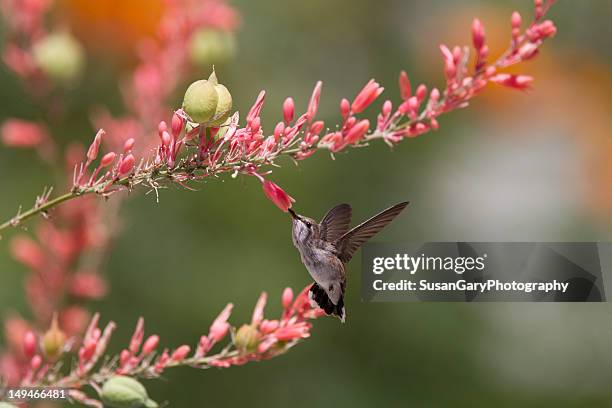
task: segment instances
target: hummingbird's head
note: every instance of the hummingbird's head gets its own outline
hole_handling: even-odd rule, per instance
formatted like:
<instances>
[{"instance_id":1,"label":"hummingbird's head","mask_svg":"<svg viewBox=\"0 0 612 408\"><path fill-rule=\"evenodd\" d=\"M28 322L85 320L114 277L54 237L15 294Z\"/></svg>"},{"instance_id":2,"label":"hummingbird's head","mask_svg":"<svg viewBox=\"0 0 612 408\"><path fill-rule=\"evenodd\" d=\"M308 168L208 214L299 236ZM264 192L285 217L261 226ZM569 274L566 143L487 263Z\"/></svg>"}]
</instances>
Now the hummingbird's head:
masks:
<instances>
[{"instance_id":1,"label":"hummingbird's head","mask_svg":"<svg viewBox=\"0 0 612 408\"><path fill-rule=\"evenodd\" d=\"M291 215L293 220L292 225L292 236L294 245L299 246L303 245L310 240L319 238L319 226L317 222L310 218L297 214L293 210L289 209Z\"/></svg>"}]
</instances>

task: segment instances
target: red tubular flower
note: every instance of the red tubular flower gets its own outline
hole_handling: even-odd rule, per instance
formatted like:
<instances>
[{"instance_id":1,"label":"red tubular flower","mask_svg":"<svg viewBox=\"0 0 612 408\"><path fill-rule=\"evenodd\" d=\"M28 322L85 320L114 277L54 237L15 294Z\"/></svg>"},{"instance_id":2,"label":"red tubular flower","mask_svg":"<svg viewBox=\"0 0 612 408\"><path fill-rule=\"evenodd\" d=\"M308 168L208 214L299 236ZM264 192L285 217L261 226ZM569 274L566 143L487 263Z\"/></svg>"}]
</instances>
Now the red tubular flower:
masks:
<instances>
[{"instance_id":1,"label":"red tubular flower","mask_svg":"<svg viewBox=\"0 0 612 408\"><path fill-rule=\"evenodd\" d=\"M142 354L146 356L147 355L153 352L159 343L160 339L158 335L150 335L146 340L142 348Z\"/></svg>"},{"instance_id":2,"label":"red tubular flower","mask_svg":"<svg viewBox=\"0 0 612 408\"><path fill-rule=\"evenodd\" d=\"M472 26L472 39L475 50L480 50L484 46L485 42L485 34L484 27L480 19L474 18Z\"/></svg>"},{"instance_id":3,"label":"red tubular flower","mask_svg":"<svg viewBox=\"0 0 612 408\"><path fill-rule=\"evenodd\" d=\"M191 349L188 345L183 345L179 347L172 353L171 360L177 362L182 361L189 353Z\"/></svg>"},{"instance_id":4,"label":"red tubular flower","mask_svg":"<svg viewBox=\"0 0 612 408\"><path fill-rule=\"evenodd\" d=\"M350 129L345 138L346 143L351 144L356 143L361 140L368 130L370 125L369 120L365 119L359 122Z\"/></svg>"},{"instance_id":5,"label":"red tubular flower","mask_svg":"<svg viewBox=\"0 0 612 408\"><path fill-rule=\"evenodd\" d=\"M399 85L401 97L404 101L411 97L412 90L411 89L411 84L408 76L406 72L405 71L401 71L399 77Z\"/></svg>"},{"instance_id":6,"label":"red tubular flower","mask_svg":"<svg viewBox=\"0 0 612 408\"><path fill-rule=\"evenodd\" d=\"M360 92L357 96L353 102L351 106L351 111L354 113L359 113L366 109L384 90L384 88L380 87L378 83L371 79Z\"/></svg>"},{"instance_id":7,"label":"red tubular flower","mask_svg":"<svg viewBox=\"0 0 612 408\"><path fill-rule=\"evenodd\" d=\"M281 188L276 184L268 180L262 180L264 192L268 199L284 212L288 212L289 208L292 208L292 203L296 201L290 196Z\"/></svg>"},{"instance_id":8,"label":"red tubular flower","mask_svg":"<svg viewBox=\"0 0 612 408\"><path fill-rule=\"evenodd\" d=\"M100 129L95 136L93 141L90 146L87 153L87 157L88 163L94 161L97 157L102 140L102 138L105 134L105 131L102 129Z\"/></svg>"},{"instance_id":9,"label":"red tubular flower","mask_svg":"<svg viewBox=\"0 0 612 408\"><path fill-rule=\"evenodd\" d=\"M110 153L106 153L102 158L100 163L100 167L106 167L108 166L113 162L116 157L116 153L112 152L108 152Z\"/></svg>"},{"instance_id":10,"label":"red tubular flower","mask_svg":"<svg viewBox=\"0 0 612 408\"><path fill-rule=\"evenodd\" d=\"M309 121L313 120L317 113L319 104L322 87L322 82L318 81L316 84L311 97L309 101L307 112L308 119Z\"/></svg>"},{"instance_id":11,"label":"red tubular flower","mask_svg":"<svg viewBox=\"0 0 612 408\"><path fill-rule=\"evenodd\" d=\"M230 302L218 316L210 327L209 332L208 338L216 342L220 341L228 332L230 327L227 321L230 315L234 305Z\"/></svg>"},{"instance_id":12,"label":"red tubular flower","mask_svg":"<svg viewBox=\"0 0 612 408\"><path fill-rule=\"evenodd\" d=\"M295 111L294 101L293 98L289 97L287 98L286 98L283 104L283 115L284 121L287 125L292 122L294 117Z\"/></svg>"},{"instance_id":13,"label":"red tubular flower","mask_svg":"<svg viewBox=\"0 0 612 408\"><path fill-rule=\"evenodd\" d=\"M120 164L118 169L119 173L120 176L124 176L131 172L133 168L135 163L135 159L133 155L132 154L128 154L128 155L124 157Z\"/></svg>"},{"instance_id":14,"label":"red tubular flower","mask_svg":"<svg viewBox=\"0 0 612 408\"><path fill-rule=\"evenodd\" d=\"M253 325L257 325L261 323L263 319L264 315L264 310L267 300L267 296L266 292L263 292L260 296L253 311L251 324Z\"/></svg>"},{"instance_id":15,"label":"red tubular flower","mask_svg":"<svg viewBox=\"0 0 612 408\"><path fill-rule=\"evenodd\" d=\"M288 309L290 305L293 300L293 290L289 287L288 287L284 289L282 296L282 305L284 309Z\"/></svg>"}]
</instances>

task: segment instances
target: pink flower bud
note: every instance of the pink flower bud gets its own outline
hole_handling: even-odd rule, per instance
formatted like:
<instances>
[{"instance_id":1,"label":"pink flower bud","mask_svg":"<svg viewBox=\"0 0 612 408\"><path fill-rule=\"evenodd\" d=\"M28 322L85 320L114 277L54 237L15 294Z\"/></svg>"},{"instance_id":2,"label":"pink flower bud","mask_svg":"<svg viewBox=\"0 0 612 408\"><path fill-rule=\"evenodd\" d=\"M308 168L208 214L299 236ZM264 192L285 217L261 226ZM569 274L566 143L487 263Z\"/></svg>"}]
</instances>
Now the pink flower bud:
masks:
<instances>
[{"instance_id":1,"label":"pink flower bud","mask_svg":"<svg viewBox=\"0 0 612 408\"><path fill-rule=\"evenodd\" d=\"M308 326L303 326L294 325L296 326L291 326L279 328L274 335L278 341L289 341L297 339L309 337Z\"/></svg>"},{"instance_id":2,"label":"pink flower bud","mask_svg":"<svg viewBox=\"0 0 612 408\"><path fill-rule=\"evenodd\" d=\"M171 135L166 131L163 131L161 135L161 138L163 146L168 147L171 143L172 139Z\"/></svg>"},{"instance_id":3,"label":"pink flower bud","mask_svg":"<svg viewBox=\"0 0 612 408\"><path fill-rule=\"evenodd\" d=\"M90 339L89 338L81 348L79 351L79 358L81 362L85 362L89 361L94 354L96 350L97 346L97 341Z\"/></svg>"},{"instance_id":4,"label":"pink flower bud","mask_svg":"<svg viewBox=\"0 0 612 408\"><path fill-rule=\"evenodd\" d=\"M362 139L368 130L370 125L369 120L365 119L359 122L354 126L350 130L345 138L346 142L350 144L355 143Z\"/></svg>"},{"instance_id":5,"label":"pink flower bud","mask_svg":"<svg viewBox=\"0 0 612 408\"><path fill-rule=\"evenodd\" d=\"M418 86L415 94L417 101L418 99L419 104L426 98L427 92L427 87L423 84L422 84Z\"/></svg>"},{"instance_id":6,"label":"pink flower bud","mask_svg":"<svg viewBox=\"0 0 612 408\"><path fill-rule=\"evenodd\" d=\"M258 133L261 128L261 119L260 117L256 117L251 121L250 126L253 133Z\"/></svg>"},{"instance_id":7,"label":"pink flower bud","mask_svg":"<svg viewBox=\"0 0 612 408\"><path fill-rule=\"evenodd\" d=\"M271 333L278 329L279 325L280 327L280 322L277 320L263 320L260 326L260 330L264 335L267 334Z\"/></svg>"},{"instance_id":8,"label":"pink flower bud","mask_svg":"<svg viewBox=\"0 0 612 408\"><path fill-rule=\"evenodd\" d=\"M430 99L432 102L436 102L439 100L440 96L440 92L437 88L433 88L430 93Z\"/></svg>"},{"instance_id":9,"label":"pink flower bud","mask_svg":"<svg viewBox=\"0 0 612 408\"><path fill-rule=\"evenodd\" d=\"M30 369L33 371L35 371L39 369L42 363L42 359L40 355L34 355L30 361Z\"/></svg>"},{"instance_id":10,"label":"pink flower bud","mask_svg":"<svg viewBox=\"0 0 612 408\"><path fill-rule=\"evenodd\" d=\"M513 29L520 29L520 26L522 22L522 19L520 13L516 11L515 10L512 14L511 19L511 25Z\"/></svg>"},{"instance_id":11,"label":"pink flower bud","mask_svg":"<svg viewBox=\"0 0 612 408\"><path fill-rule=\"evenodd\" d=\"M161 135L165 130L166 132L168 128L166 122L164 121L160 121L158 125L158 133Z\"/></svg>"},{"instance_id":12,"label":"pink flower bud","mask_svg":"<svg viewBox=\"0 0 612 408\"><path fill-rule=\"evenodd\" d=\"M121 351L120 356L119 363L121 367L124 367L128 362L130 360L131 354L127 349L125 349Z\"/></svg>"},{"instance_id":13,"label":"pink flower bud","mask_svg":"<svg viewBox=\"0 0 612 408\"><path fill-rule=\"evenodd\" d=\"M344 98L341 100L340 107L341 116L345 119L349 116L350 112L350 102L345 98Z\"/></svg>"},{"instance_id":14,"label":"pink flower bud","mask_svg":"<svg viewBox=\"0 0 612 408\"><path fill-rule=\"evenodd\" d=\"M142 348L142 353L143 355L147 355L154 351L158 344L160 339L158 335L150 335L146 340Z\"/></svg>"},{"instance_id":15,"label":"pink flower bud","mask_svg":"<svg viewBox=\"0 0 612 408\"><path fill-rule=\"evenodd\" d=\"M31 331L27 331L24 337L23 345L24 349L24 353L27 358L32 358L34 355L36 351L37 347L37 339L35 334Z\"/></svg>"},{"instance_id":16,"label":"pink flower bud","mask_svg":"<svg viewBox=\"0 0 612 408\"><path fill-rule=\"evenodd\" d=\"M135 163L135 159L133 155L129 154L123 158L119 166L119 174L120 176L124 176L131 172L134 167Z\"/></svg>"},{"instance_id":17,"label":"pink flower bud","mask_svg":"<svg viewBox=\"0 0 612 408\"><path fill-rule=\"evenodd\" d=\"M282 305L284 309L288 309L293 299L293 292L291 288L290 287L286 287L283 292L282 297Z\"/></svg>"},{"instance_id":18,"label":"pink flower bud","mask_svg":"<svg viewBox=\"0 0 612 408\"><path fill-rule=\"evenodd\" d=\"M399 77L399 85L401 97L404 101L411 97L412 92L411 88L411 84L408 76L406 72L405 71L401 71Z\"/></svg>"},{"instance_id":19,"label":"pink flower bud","mask_svg":"<svg viewBox=\"0 0 612 408\"><path fill-rule=\"evenodd\" d=\"M279 122L276 126L274 130L274 137L277 142L283 134L284 130L285 130L285 126L283 122Z\"/></svg>"},{"instance_id":20,"label":"pink flower bud","mask_svg":"<svg viewBox=\"0 0 612 408\"><path fill-rule=\"evenodd\" d=\"M175 138L178 138L182 131L185 125L185 122L183 118L175 112L173 115L172 119L171 126L172 133Z\"/></svg>"},{"instance_id":21,"label":"pink flower bud","mask_svg":"<svg viewBox=\"0 0 612 408\"><path fill-rule=\"evenodd\" d=\"M112 152L108 152L110 153L106 153L102 158L100 163L100 167L106 167L110 165L115 159L116 157L116 153Z\"/></svg>"},{"instance_id":22,"label":"pink flower bud","mask_svg":"<svg viewBox=\"0 0 612 408\"><path fill-rule=\"evenodd\" d=\"M264 310L267 300L267 293L263 292L260 296L257 302L252 315L252 325L256 325L260 323L263 319L264 314Z\"/></svg>"},{"instance_id":23,"label":"pink flower bud","mask_svg":"<svg viewBox=\"0 0 612 408\"><path fill-rule=\"evenodd\" d=\"M288 124L293 121L295 109L294 105L294 101L291 97L287 97L289 98L286 98L283 104L283 117L286 124Z\"/></svg>"},{"instance_id":24,"label":"pink flower bud","mask_svg":"<svg viewBox=\"0 0 612 408\"><path fill-rule=\"evenodd\" d=\"M209 338L216 342L220 341L228 332L230 327L227 321L230 315L233 308L233 304L229 303L214 321L209 330Z\"/></svg>"},{"instance_id":25,"label":"pink flower bud","mask_svg":"<svg viewBox=\"0 0 612 408\"><path fill-rule=\"evenodd\" d=\"M255 102L248 112L246 119L247 123L250 123L254 118L259 116L263 107L263 106L265 99L266 91L262 90L257 97Z\"/></svg>"},{"instance_id":26,"label":"pink flower bud","mask_svg":"<svg viewBox=\"0 0 612 408\"><path fill-rule=\"evenodd\" d=\"M483 47L485 39L485 34L484 27L481 21L477 18L473 20L472 29L472 39L475 50L479 50Z\"/></svg>"},{"instance_id":27,"label":"pink flower bud","mask_svg":"<svg viewBox=\"0 0 612 408\"><path fill-rule=\"evenodd\" d=\"M313 120L317 114L320 98L322 87L322 82L319 80L316 84L311 97L309 101L307 112L307 116L308 120Z\"/></svg>"},{"instance_id":28,"label":"pink flower bud","mask_svg":"<svg viewBox=\"0 0 612 408\"><path fill-rule=\"evenodd\" d=\"M164 349L162 353L157 360L154 366L154 369L157 374L160 374L164 369L170 357L169 358L168 350Z\"/></svg>"},{"instance_id":29,"label":"pink flower bud","mask_svg":"<svg viewBox=\"0 0 612 408\"><path fill-rule=\"evenodd\" d=\"M311 125L310 130L311 133L317 135L323 130L324 126L324 122L322 121L316 121Z\"/></svg>"},{"instance_id":30,"label":"pink flower bud","mask_svg":"<svg viewBox=\"0 0 612 408\"><path fill-rule=\"evenodd\" d=\"M91 162L95 160L98 154L102 139L102 138L105 134L105 131L103 129L99 129L93 141L88 150L87 154L87 158L88 162Z\"/></svg>"},{"instance_id":31,"label":"pink flower bud","mask_svg":"<svg viewBox=\"0 0 612 408\"><path fill-rule=\"evenodd\" d=\"M204 335L200 337L200 338L196 352L196 357L199 358L204 357L208 351L209 351L212 346L212 342L210 340L207 336Z\"/></svg>"},{"instance_id":32,"label":"pink flower bud","mask_svg":"<svg viewBox=\"0 0 612 408\"><path fill-rule=\"evenodd\" d=\"M382 110L382 114L386 117L386 116L390 115L390 114L392 110L392 102L389 100L388 100L384 102Z\"/></svg>"},{"instance_id":33,"label":"pink flower bud","mask_svg":"<svg viewBox=\"0 0 612 408\"><path fill-rule=\"evenodd\" d=\"M144 335L144 317L139 317L135 328L131 338L129 346L129 350L131 354L136 354L140 348Z\"/></svg>"},{"instance_id":34,"label":"pink flower bud","mask_svg":"<svg viewBox=\"0 0 612 408\"><path fill-rule=\"evenodd\" d=\"M288 212L288 209L292 207L292 203L296 201L284 191L284 190L274 183L268 180L263 180L263 189L266 196L271 201L279 208L284 212Z\"/></svg>"},{"instance_id":35,"label":"pink flower bud","mask_svg":"<svg viewBox=\"0 0 612 408\"><path fill-rule=\"evenodd\" d=\"M181 361L188 355L190 351L190 347L187 345L183 345L179 347L172 353L171 359L176 362L180 362Z\"/></svg>"},{"instance_id":36,"label":"pink flower bud","mask_svg":"<svg viewBox=\"0 0 612 408\"><path fill-rule=\"evenodd\" d=\"M351 106L351 110L355 113L359 113L366 109L384 90L381 86L372 79L363 88L356 97Z\"/></svg>"},{"instance_id":37,"label":"pink flower bud","mask_svg":"<svg viewBox=\"0 0 612 408\"><path fill-rule=\"evenodd\" d=\"M529 43L526 43L519 49L518 53L520 57L524 60L528 60L533 58L534 57L538 54L538 45L534 43L530 42L527 42Z\"/></svg>"},{"instance_id":38,"label":"pink flower bud","mask_svg":"<svg viewBox=\"0 0 612 408\"><path fill-rule=\"evenodd\" d=\"M130 152L133 148L135 144L135 140L134 138L130 138L125 141L123 148L124 153L126 153Z\"/></svg>"}]
</instances>

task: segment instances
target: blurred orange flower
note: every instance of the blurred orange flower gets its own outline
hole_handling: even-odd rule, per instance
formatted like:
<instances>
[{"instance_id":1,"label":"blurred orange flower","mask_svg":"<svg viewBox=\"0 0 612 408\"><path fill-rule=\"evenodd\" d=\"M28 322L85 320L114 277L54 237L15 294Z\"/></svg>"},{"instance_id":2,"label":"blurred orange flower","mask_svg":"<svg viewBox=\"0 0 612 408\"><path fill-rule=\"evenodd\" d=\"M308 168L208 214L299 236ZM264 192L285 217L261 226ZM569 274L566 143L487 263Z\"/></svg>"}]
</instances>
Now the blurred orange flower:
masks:
<instances>
[{"instance_id":1,"label":"blurred orange flower","mask_svg":"<svg viewBox=\"0 0 612 408\"><path fill-rule=\"evenodd\" d=\"M137 41L143 38L152 37L156 34L157 25L163 13L165 5L164 0L99 0L93 1L71 0L58 0L60 18L65 18L68 24L76 34L90 49L118 51L125 55L134 54L134 46Z\"/></svg>"}]
</instances>

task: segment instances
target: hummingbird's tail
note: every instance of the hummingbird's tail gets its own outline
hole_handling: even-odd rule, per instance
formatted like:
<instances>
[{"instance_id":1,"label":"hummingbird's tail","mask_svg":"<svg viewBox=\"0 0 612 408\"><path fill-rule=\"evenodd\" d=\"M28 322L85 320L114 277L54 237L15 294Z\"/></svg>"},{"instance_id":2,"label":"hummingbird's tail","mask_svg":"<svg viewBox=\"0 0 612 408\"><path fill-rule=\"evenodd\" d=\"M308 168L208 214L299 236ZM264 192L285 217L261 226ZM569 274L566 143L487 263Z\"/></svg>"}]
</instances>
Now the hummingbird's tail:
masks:
<instances>
[{"instance_id":1,"label":"hummingbird's tail","mask_svg":"<svg viewBox=\"0 0 612 408\"><path fill-rule=\"evenodd\" d=\"M343 298L343 294L341 294L337 303L338 304L334 304L329 297L324 289L322 288L315 282L310 288L308 294L312 307L316 306L324 310L327 315L333 315L338 317L344 324L346 316Z\"/></svg>"}]
</instances>

